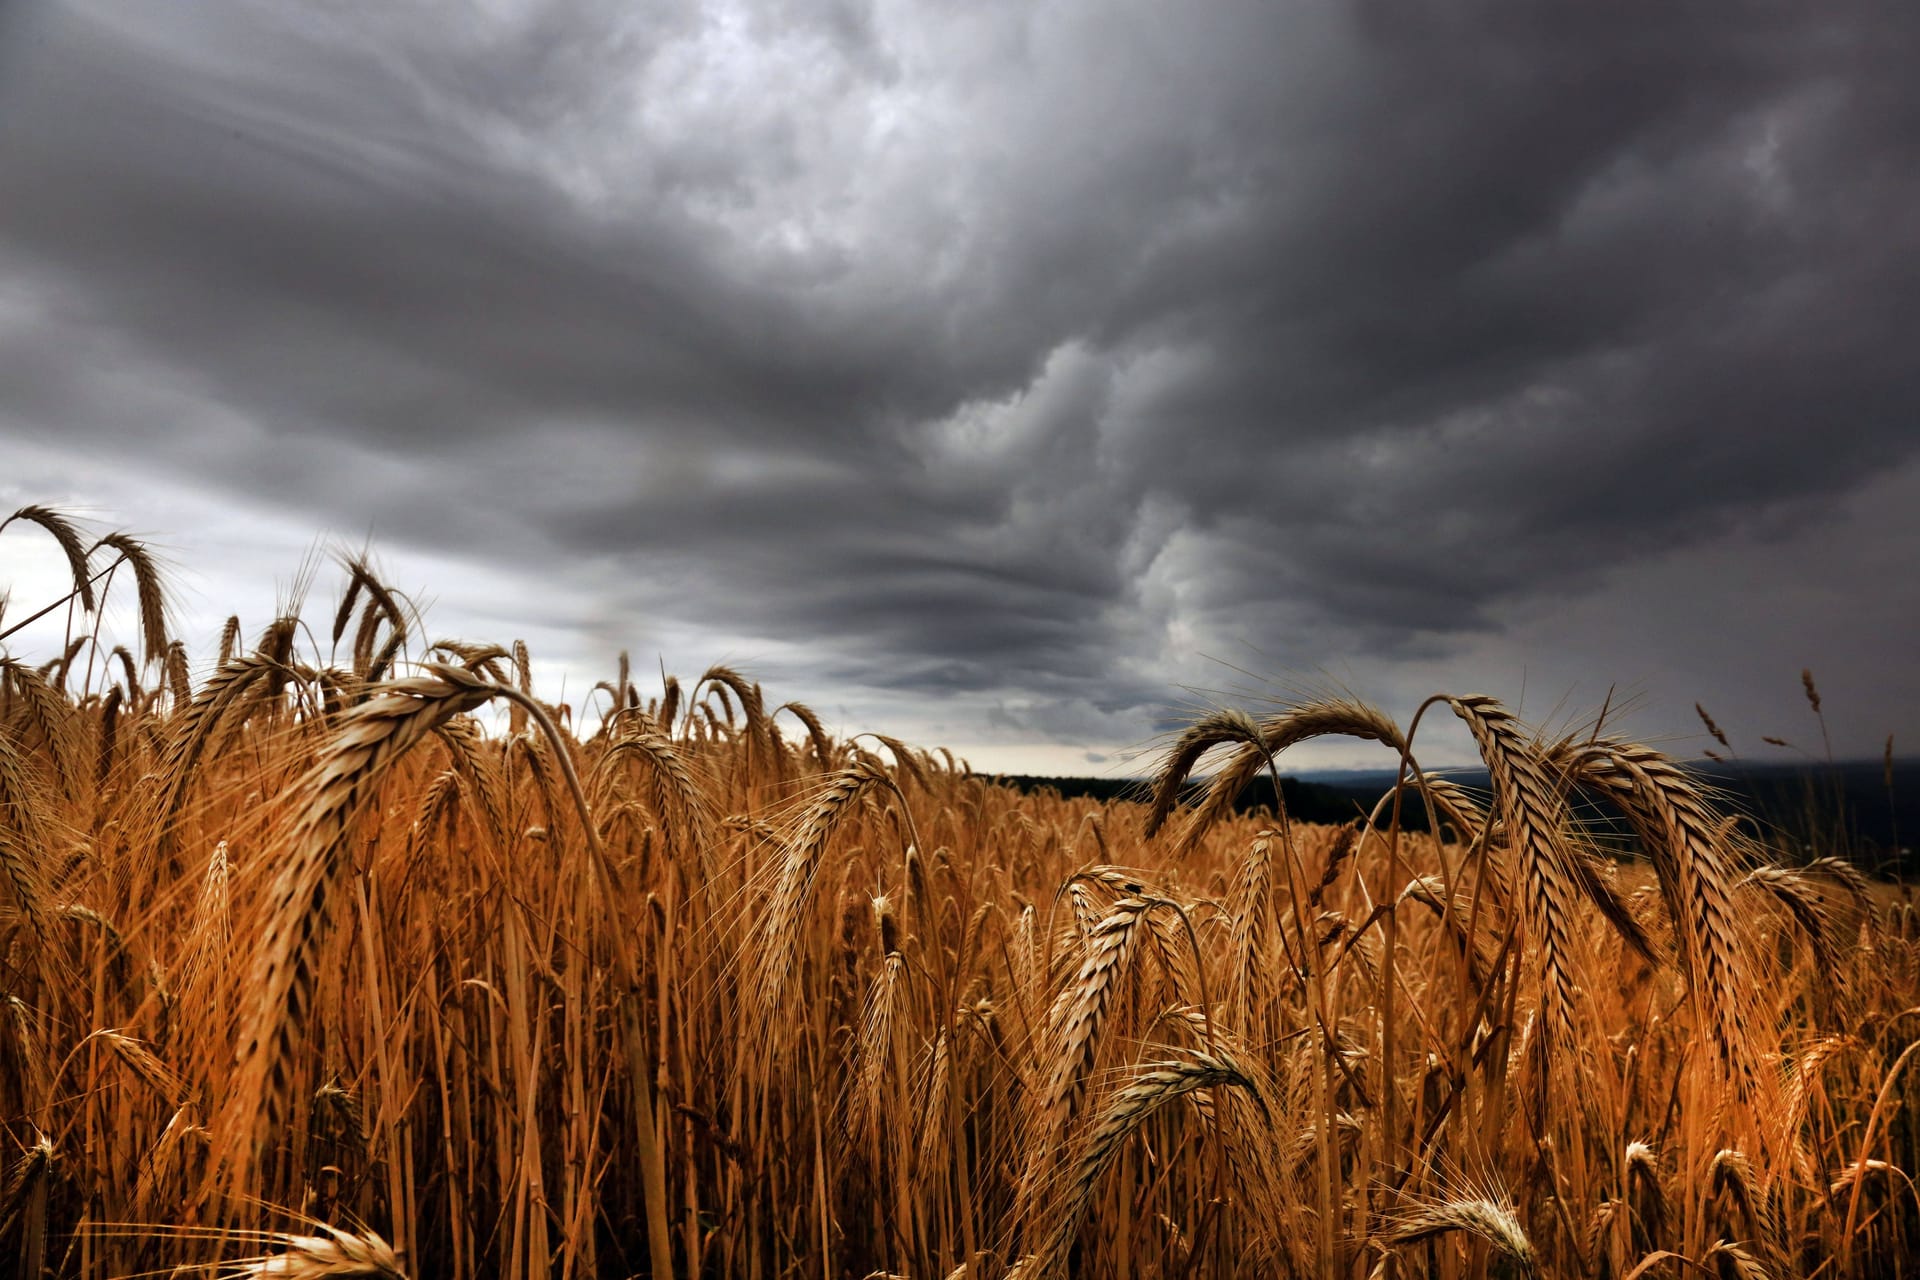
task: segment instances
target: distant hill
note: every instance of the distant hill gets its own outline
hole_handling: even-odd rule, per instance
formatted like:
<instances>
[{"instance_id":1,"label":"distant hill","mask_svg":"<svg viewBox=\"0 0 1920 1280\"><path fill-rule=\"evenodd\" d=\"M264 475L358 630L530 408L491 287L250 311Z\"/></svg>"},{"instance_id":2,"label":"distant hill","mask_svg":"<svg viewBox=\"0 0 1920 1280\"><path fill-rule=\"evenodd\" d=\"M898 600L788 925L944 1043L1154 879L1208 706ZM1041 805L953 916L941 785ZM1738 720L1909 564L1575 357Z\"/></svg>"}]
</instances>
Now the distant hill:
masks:
<instances>
[{"instance_id":1,"label":"distant hill","mask_svg":"<svg viewBox=\"0 0 1920 1280\"><path fill-rule=\"evenodd\" d=\"M1890 782L1882 762L1844 762L1829 766L1751 764L1695 761L1689 767L1757 825L1776 831L1802 858L1835 853L1866 869L1893 873L1903 852L1906 873L1920 873L1920 862L1911 851L1920 835L1920 761L1895 761ZM1394 783L1392 771L1344 770L1281 777L1288 814L1305 822L1342 822L1369 811ZM1144 779L1007 775L1002 780L1021 789L1051 788L1068 797L1146 801L1151 783ZM1237 807L1243 812L1272 807L1272 783L1265 775L1245 790ZM1489 777L1484 770L1442 770L1465 787L1486 789ZM1408 816L1410 826L1422 830L1425 822L1416 803ZM1205 782L1189 783L1189 795Z\"/></svg>"}]
</instances>

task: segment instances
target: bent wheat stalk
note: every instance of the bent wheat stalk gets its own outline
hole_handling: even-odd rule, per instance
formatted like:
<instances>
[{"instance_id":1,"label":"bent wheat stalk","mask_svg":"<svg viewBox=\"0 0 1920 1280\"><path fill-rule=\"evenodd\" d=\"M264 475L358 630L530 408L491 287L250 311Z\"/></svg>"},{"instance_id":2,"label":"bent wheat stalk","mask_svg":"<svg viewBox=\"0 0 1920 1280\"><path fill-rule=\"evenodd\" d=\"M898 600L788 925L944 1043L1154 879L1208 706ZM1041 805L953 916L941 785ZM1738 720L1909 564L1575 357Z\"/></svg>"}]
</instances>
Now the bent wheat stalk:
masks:
<instances>
[{"instance_id":1,"label":"bent wheat stalk","mask_svg":"<svg viewBox=\"0 0 1920 1280\"><path fill-rule=\"evenodd\" d=\"M1035 1280L1055 1272L1064 1261L1085 1220L1098 1185L1126 1140L1153 1114L1178 1099L1200 1090L1231 1086L1246 1091L1265 1114L1267 1105L1254 1078L1231 1055L1194 1051L1185 1059L1149 1064L1113 1096L1087 1140L1066 1188L1065 1199L1037 1244L1009 1272L1009 1280Z\"/></svg>"},{"instance_id":2,"label":"bent wheat stalk","mask_svg":"<svg viewBox=\"0 0 1920 1280\"><path fill-rule=\"evenodd\" d=\"M1331 699L1298 706L1257 724L1241 711L1221 711L1196 722L1176 742L1158 774L1145 835L1154 836L1170 813L1189 774L1200 758L1217 745L1241 743L1226 765L1215 774L1175 843L1180 854L1190 854L1208 829L1230 811L1241 792L1286 749L1314 737L1341 735L1380 742L1404 754L1406 745L1394 720L1369 705L1351 699Z\"/></svg>"},{"instance_id":3,"label":"bent wheat stalk","mask_svg":"<svg viewBox=\"0 0 1920 1280\"><path fill-rule=\"evenodd\" d=\"M237 1170L249 1164L253 1142L284 1120L290 1100L293 1051L303 1042L313 993L319 945L328 928L345 866L344 847L356 820L373 797L386 770L411 747L451 717L483 705L486 691L424 676L392 683L346 715L302 787L305 795L286 862L274 880L251 974L254 997L241 1031L236 1087L220 1129L230 1139L243 1133L248 1139L235 1155Z\"/></svg>"},{"instance_id":4,"label":"bent wheat stalk","mask_svg":"<svg viewBox=\"0 0 1920 1280\"><path fill-rule=\"evenodd\" d=\"M1724 822L1697 786L1667 756L1641 745L1604 740L1556 753L1571 779L1602 792L1619 806L1649 854L1679 943L1683 967L1699 1001L1719 1058L1743 1093L1755 1083L1760 1072L1741 1029L1748 1024L1749 983L1739 951L1732 898L1738 851L1731 845Z\"/></svg>"},{"instance_id":5,"label":"bent wheat stalk","mask_svg":"<svg viewBox=\"0 0 1920 1280\"><path fill-rule=\"evenodd\" d=\"M224 1160L243 1184L261 1135L285 1119L290 1102L292 1050L303 1040L311 1005L320 942L325 935L346 862L342 849L361 813L376 793L381 777L406 751L452 718L502 696L524 705L551 741L577 807L593 858L611 901L620 901L620 880L595 827L585 794L557 727L537 702L512 687L487 682L458 667L431 665L432 675L387 682L345 715L301 789L304 800L293 830L292 851L269 891L269 909L251 973L255 996L241 1032L235 1084L220 1126ZM655 1132L652 1074L635 1003L642 988L631 936L618 927L611 930L621 986L620 1026L630 1062L636 1144L640 1154L651 1258L656 1275L672 1274L666 1222L664 1172Z\"/></svg>"}]
</instances>

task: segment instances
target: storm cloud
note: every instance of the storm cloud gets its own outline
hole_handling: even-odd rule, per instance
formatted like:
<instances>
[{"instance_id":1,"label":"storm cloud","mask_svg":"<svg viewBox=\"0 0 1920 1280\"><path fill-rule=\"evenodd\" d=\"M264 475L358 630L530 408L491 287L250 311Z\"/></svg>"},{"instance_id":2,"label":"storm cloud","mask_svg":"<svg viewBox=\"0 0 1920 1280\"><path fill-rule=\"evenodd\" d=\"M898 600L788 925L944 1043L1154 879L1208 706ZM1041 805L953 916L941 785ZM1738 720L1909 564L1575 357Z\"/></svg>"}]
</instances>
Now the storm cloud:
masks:
<instances>
[{"instance_id":1,"label":"storm cloud","mask_svg":"<svg viewBox=\"0 0 1920 1280\"><path fill-rule=\"evenodd\" d=\"M1851 750L1913 728L1920 683L1908 664L1920 506L1920 12L1905 4L1214 3L752 4L182 2L25 4L0 20L0 435L16 453L8 500L82 500L194 545L184 517L103 478L111 465L301 531L347 530L445 569L432 587L456 624L573 623L576 663L702 644L749 657L784 689L972 744L1058 745L1065 760L1143 740L1211 669L1201 658L1328 672L1389 700L1443 685L1630 681L1657 697L1718 700L1721 719L1776 715L1802 664L1826 665L1868 705Z\"/></svg>"}]
</instances>

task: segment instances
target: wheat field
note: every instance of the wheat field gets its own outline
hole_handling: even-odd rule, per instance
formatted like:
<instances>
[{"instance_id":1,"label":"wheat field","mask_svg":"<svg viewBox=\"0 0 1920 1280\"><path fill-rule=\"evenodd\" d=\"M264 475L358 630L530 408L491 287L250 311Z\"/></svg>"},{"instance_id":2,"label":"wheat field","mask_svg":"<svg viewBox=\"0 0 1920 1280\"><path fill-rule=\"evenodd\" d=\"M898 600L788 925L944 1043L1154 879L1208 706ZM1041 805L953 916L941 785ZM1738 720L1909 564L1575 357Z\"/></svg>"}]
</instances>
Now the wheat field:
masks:
<instances>
[{"instance_id":1,"label":"wheat field","mask_svg":"<svg viewBox=\"0 0 1920 1280\"><path fill-rule=\"evenodd\" d=\"M524 644L443 640L360 558L334 608L229 626L197 671L168 625L162 576L142 544L31 506L10 518L8 537L53 537L73 570L70 597L7 604L0 649L0 1276L913 1277L1875 1277L1917 1273L1920 935L1910 897L1834 858L1782 865L1762 832L1666 755L1605 730L1545 736L1487 696L1436 696L1406 725L1350 698L1213 711L1176 738L1140 798L1102 803L1018 791L878 732L835 740L812 712L727 667L641 689L623 657L580 706L553 705L534 684ZM1307 738L1363 738L1403 782L1348 826L1308 826L1234 802ZM1482 795L1420 770L1418 728L1442 717L1466 726L1493 782ZM44 604L70 619L65 652L14 654L5 637ZM107 650L91 638L111 592L132 602L139 642Z\"/></svg>"}]
</instances>

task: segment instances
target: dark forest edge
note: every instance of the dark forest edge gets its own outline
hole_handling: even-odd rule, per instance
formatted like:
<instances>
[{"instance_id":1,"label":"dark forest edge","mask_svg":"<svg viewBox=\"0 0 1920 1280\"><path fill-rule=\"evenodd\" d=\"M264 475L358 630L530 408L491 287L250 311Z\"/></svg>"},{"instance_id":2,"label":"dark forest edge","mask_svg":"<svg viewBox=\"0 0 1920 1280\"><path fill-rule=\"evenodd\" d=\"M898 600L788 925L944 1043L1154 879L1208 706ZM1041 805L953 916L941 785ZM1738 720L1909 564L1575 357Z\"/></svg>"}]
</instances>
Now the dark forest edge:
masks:
<instances>
[{"instance_id":1,"label":"dark forest edge","mask_svg":"<svg viewBox=\"0 0 1920 1280\"><path fill-rule=\"evenodd\" d=\"M1688 764L1698 778L1724 794L1731 808L1745 815L1752 827L1774 833L1783 852L1795 853L1808 862L1823 856L1839 856L1869 874L1892 877L1920 871L1912 846L1920 827L1920 760L1838 762L1830 765L1737 763L1702 760ZM1393 772L1353 770L1281 777L1285 809L1291 819L1312 823L1340 823L1364 816L1394 784ZM1030 793L1050 788L1066 799L1149 801L1152 782L1138 778L1001 775L999 780ZM1239 813L1273 812L1273 782L1263 776L1247 786L1235 807ZM1490 785L1485 769L1441 770L1463 786L1485 791ZM1409 829L1426 830L1424 812L1411 792L1405 817ZM1188 799L1204 790L1205 778L1188 783Z\"/></svg>"}]
</instances>

